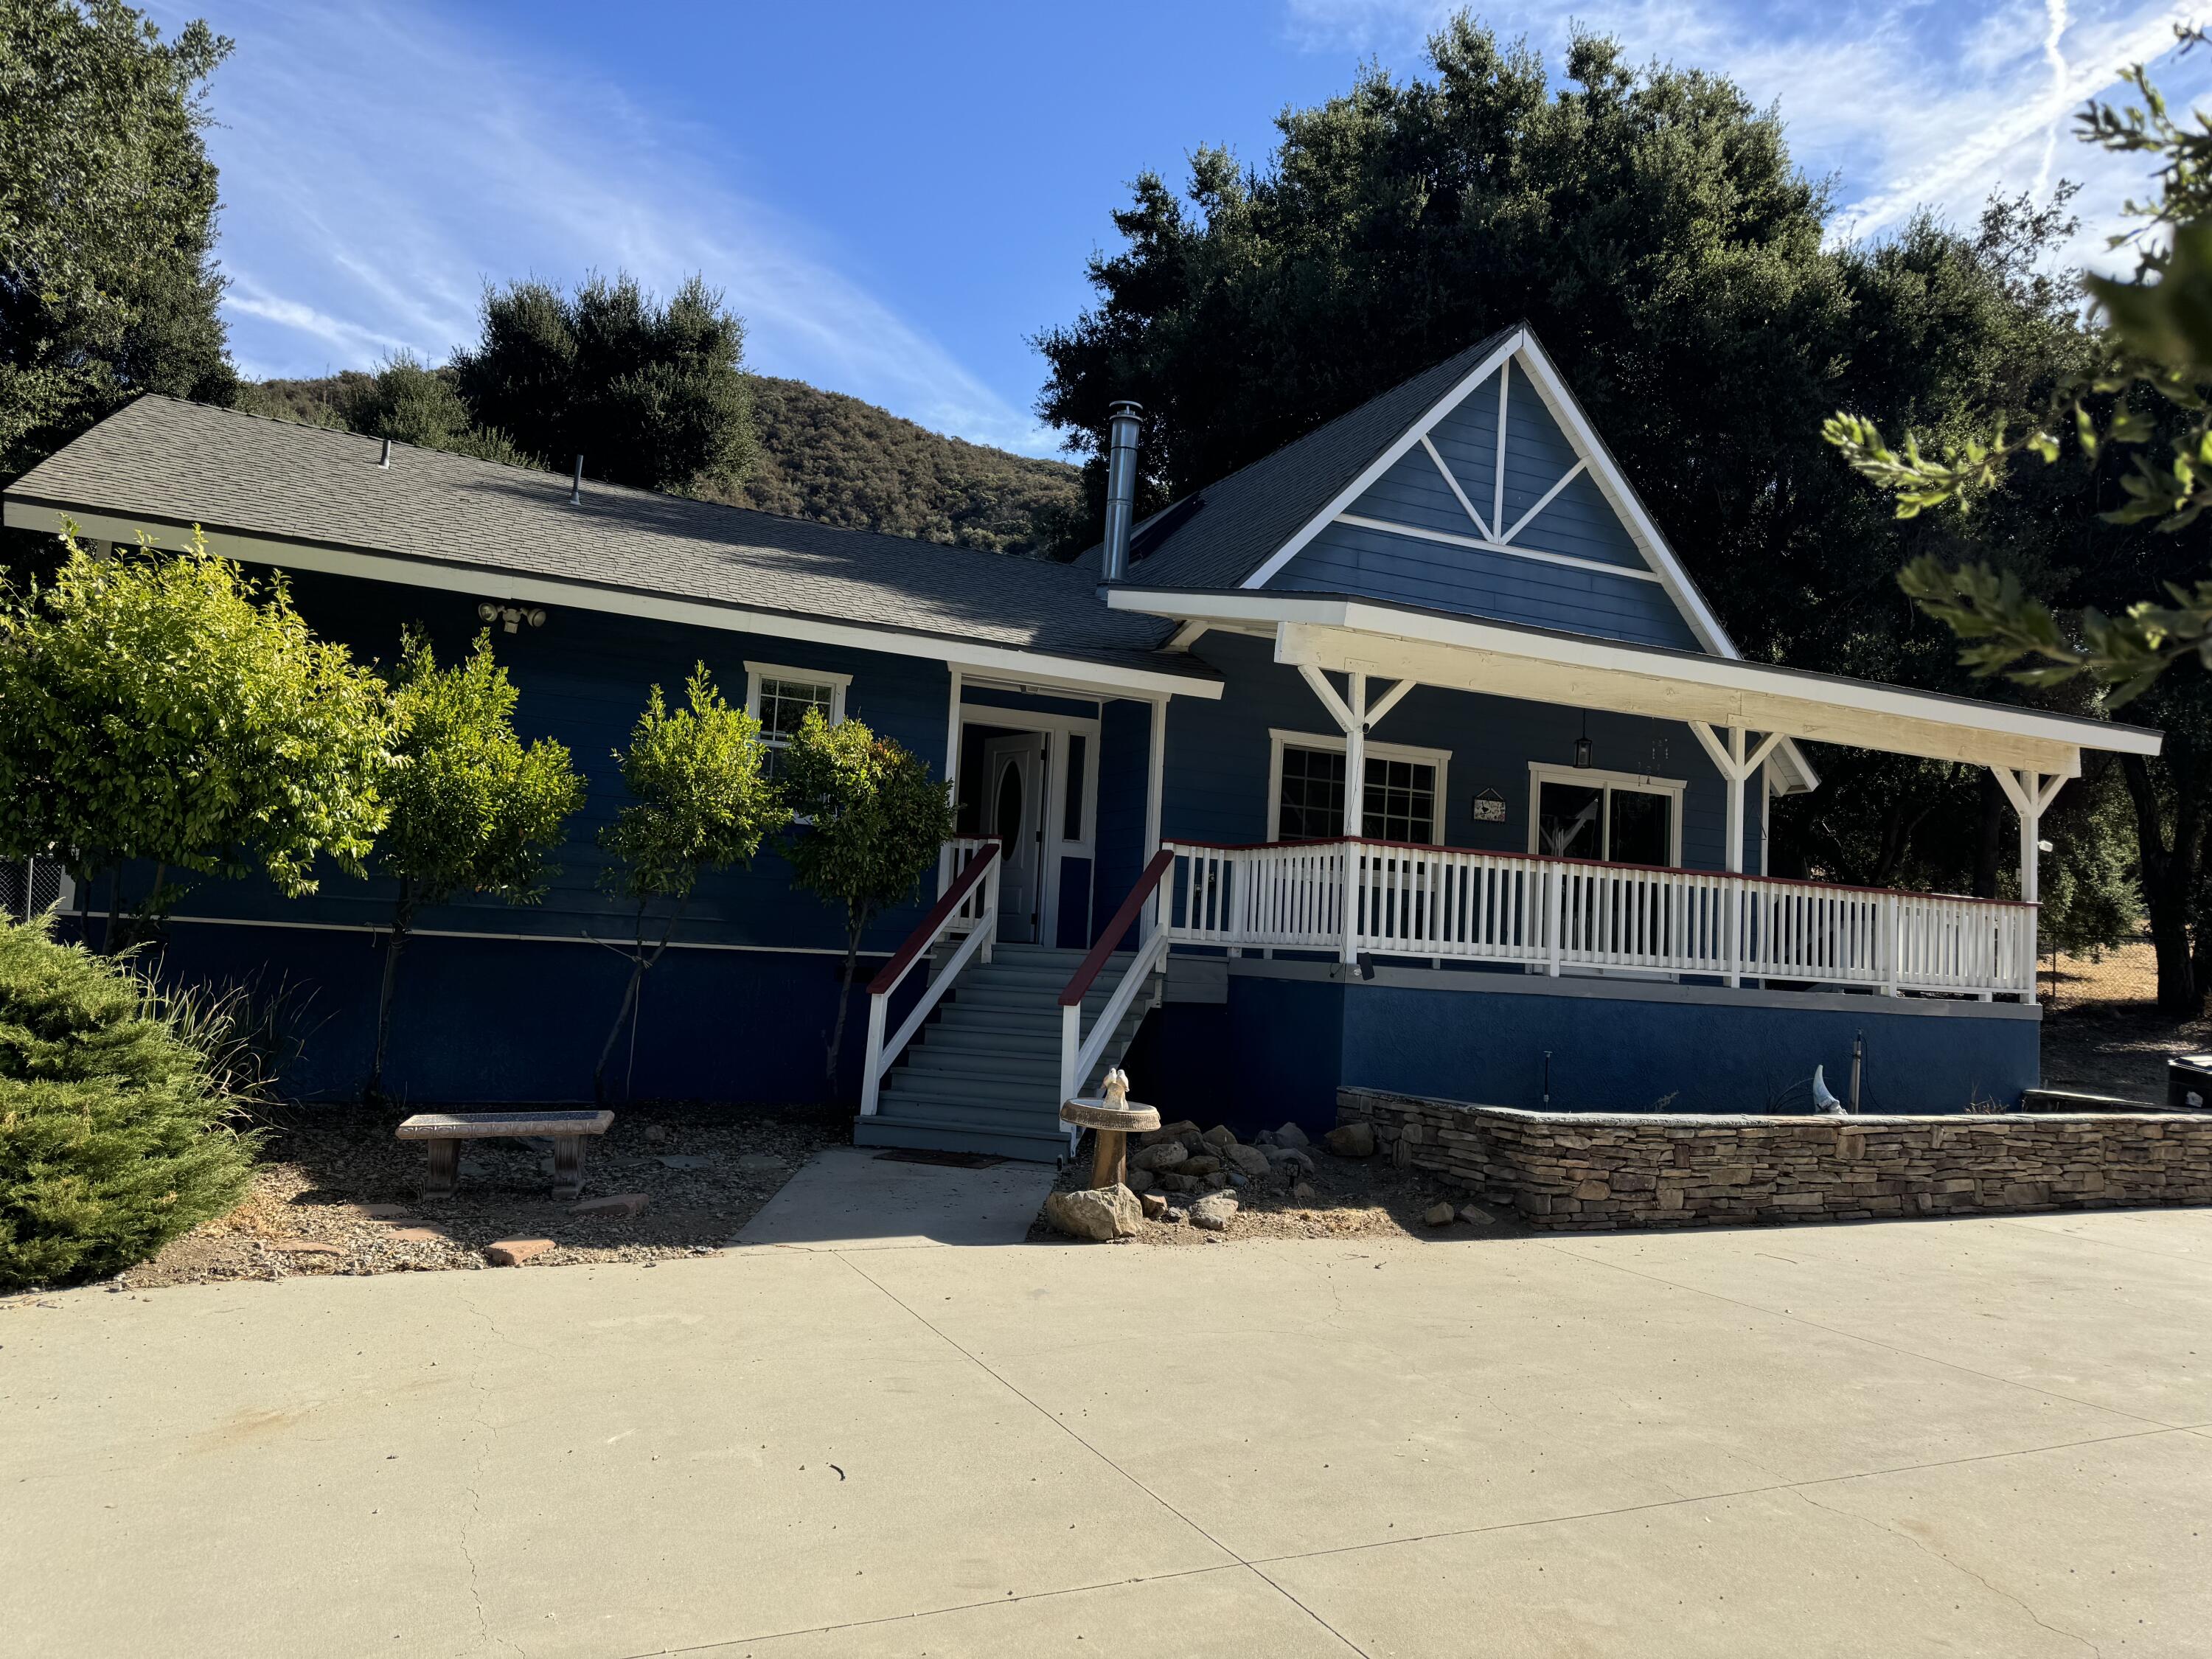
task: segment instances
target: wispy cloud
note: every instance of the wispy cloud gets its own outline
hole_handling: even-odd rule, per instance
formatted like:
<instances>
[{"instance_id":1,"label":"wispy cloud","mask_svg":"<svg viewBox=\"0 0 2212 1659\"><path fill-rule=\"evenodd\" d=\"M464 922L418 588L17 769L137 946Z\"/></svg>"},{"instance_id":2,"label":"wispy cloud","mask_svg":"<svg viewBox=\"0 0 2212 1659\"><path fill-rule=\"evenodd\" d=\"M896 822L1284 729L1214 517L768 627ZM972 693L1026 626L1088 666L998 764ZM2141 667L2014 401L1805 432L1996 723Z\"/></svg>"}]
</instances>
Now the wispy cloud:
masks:
<instances>
[{"instance_id":1,"label":"wispy cloud","mask_svg":"<svg viewBox=\"0 0 2212 1659\"><path fill-rule=\"evenodd\" d=\"M2082 182L2082 232L2066 258L2100 259L2107 234L2125 228L2117 205L2142 185L2147 168L2078 145L2070 131L2074 114L2089 97L2109 94L2129 64L2160 60L2166 89L2183 103L2212 88L2212 54L2174 63L2173 25L2212 7L2159 0L1981 0L1941 7L1905 0L1864 5L1707 3L1703 0L1597 0L1574 9L1573 22L1617 36L1634 58L1656 58L1726 73L1757 100L1778 104L1801 164L1838 183L1838 236L1881 236L1924 205L1957 223L1971 222L1993 190L2046 191L2062 176ZM1395 64L1413 62L1421 41L1454 8L1449 0L1287 0L1285 27L1293 41L1314 50L1357 49ZM1571 25L1565 12L1520 3L1479 9L1504 35L1524 33L1556 64Z\"/></svg>"},{"instance_id":2,"label":"wispy cloud","mask_svg":"<svg viewBox=\"0 0 2212 1659\"><path fill-rule=\"evenodd\" d=\"M663 294L701 271L748 320L752 366L851 392L942 431L1033 453L1050 453L1054 439L888 305L842 275L823 232L745 193L746 158L716 150L708 136L663 118L572 65L528 61L510 42L472 36L447 12L368 0L333 6L204 0L186 10L156 7L165 25L204 14L240 45L217 79L213 105L222 125L210 135L226 199L222 258L234 283L228 304L237 353L249 373L301 374L362 366L403 348L434 361L473 336L483 286L530 275L571 283L588 270L626 270Z\"/></svg>"}]
</instances>

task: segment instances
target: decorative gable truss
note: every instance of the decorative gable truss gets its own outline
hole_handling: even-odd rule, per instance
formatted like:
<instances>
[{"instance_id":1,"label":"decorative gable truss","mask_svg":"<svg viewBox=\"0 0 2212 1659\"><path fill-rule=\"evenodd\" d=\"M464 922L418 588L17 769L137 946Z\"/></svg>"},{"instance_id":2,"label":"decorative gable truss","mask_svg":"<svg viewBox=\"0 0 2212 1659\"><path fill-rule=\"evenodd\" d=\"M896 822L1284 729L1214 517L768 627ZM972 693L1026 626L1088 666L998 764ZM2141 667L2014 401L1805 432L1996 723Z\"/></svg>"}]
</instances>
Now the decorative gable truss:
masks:
<instances>
[{"instance_id":1,"label":"decorative gable truss","mask_svg":"<svg viewBox=\"0 0 2212 1659\"><path fill-rule=\"evenodd\" d=\"M1733 658L1739 655L1533 335L1522 328L1504 339L1245 580L1244 586L1343 592Z\"/></svg>"}]
</instances>

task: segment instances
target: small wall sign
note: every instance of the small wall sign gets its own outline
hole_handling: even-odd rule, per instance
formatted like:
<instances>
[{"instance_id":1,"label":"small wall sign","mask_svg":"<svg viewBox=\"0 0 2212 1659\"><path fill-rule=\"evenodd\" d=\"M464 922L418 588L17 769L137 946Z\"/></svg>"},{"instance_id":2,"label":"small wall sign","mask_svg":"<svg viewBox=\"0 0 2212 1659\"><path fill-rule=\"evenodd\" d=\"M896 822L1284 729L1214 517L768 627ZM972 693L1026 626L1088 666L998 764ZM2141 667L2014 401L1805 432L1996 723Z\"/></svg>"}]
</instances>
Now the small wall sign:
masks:
<instances>
[{"instance_id":1,"label":"small wall sign","mask_svg":"<svg viewBox=\"0 0 2212 1659\"><path fill-rule=\"evenodd\" d=\"M1504 823L1507 816L1504 799L1495 789L1486 787L1474 796L1470 807L1472 819L1477 823Z\"/></svg>"}]
</instances>

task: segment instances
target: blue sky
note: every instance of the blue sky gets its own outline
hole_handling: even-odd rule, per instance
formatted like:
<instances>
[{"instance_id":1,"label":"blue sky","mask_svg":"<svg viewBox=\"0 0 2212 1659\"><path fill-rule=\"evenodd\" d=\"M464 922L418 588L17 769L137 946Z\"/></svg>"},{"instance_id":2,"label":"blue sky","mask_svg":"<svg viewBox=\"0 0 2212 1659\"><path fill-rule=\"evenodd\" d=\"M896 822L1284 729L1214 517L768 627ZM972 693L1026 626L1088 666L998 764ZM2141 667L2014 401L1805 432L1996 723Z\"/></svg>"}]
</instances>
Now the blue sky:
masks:
<instances>
[{"instance_id":1,"label":"blue sky","mask_svg":"<svg viewBox=\"0 0 2212 1659\"><path fill-rule=\"evenodd\" d=\"M1113 8L1063 5L394 3L381 0L215 0L152 11L167 29L198 15L238 42L213 91L233 349L248 374L298 375L366 366L403 347L434 361L469 337L483 283L626 269L663 292L699 270L750 322L751 366L860 396L942 431L1039 453L1055 447L1030 412L1042 368L1027 339L1086 303L1081 268L1141 169L1179 174L1191 147L1224 142L1250 161L1265 156L1276 112L1345 88L1363 58L1410 72L1444 6L1421 0L1121 0ZM1801 162L1840 183L1843 234L1880 237L1923 202L1966 222L1993 186L2041 188L2066 175L2086 181L2081 257L2094 257L2143 171L2082 149L2069 133L2072 112L2130 61L2166 54L2180 6L2113 0L1796 5L1741 0L1601 0L1559 9L1519 4L1479 9L1504 35L1525 34L1555 62L1571 17L1618 34L1632 55L1722 70L1783 112ZM2160 79L2179 103L2212 99L2212 52L2164 64Z\"/></svg>"}]
</instances>

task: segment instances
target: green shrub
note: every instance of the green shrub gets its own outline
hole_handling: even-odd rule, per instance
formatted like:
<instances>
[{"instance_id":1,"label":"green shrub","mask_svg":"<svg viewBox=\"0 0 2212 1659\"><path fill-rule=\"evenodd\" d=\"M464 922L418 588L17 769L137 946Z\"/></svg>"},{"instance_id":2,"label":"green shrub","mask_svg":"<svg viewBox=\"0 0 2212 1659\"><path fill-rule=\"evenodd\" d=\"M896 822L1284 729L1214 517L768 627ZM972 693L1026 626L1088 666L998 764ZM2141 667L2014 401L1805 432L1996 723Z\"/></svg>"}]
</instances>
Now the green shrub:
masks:
<instances>
[{"instance_id":1,"label":"green shrub","mask_svg":"<svg viewBox=\"0 0 2212 1659\"><path fill-rule=\"evenodd\" d=\"M175 1236L231 1208L243 1194L252 1164L252 1136L234 1130L230 1121L256 1087L233 1038L233 1002L164 998L125 959L105 958L52 939L43 920L27 926L0 921L0 1291L108 1275L153 1255Z\"/></svg>"}]
</instances>

